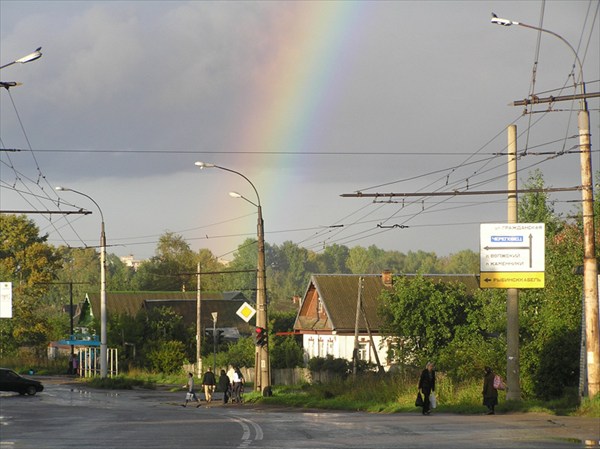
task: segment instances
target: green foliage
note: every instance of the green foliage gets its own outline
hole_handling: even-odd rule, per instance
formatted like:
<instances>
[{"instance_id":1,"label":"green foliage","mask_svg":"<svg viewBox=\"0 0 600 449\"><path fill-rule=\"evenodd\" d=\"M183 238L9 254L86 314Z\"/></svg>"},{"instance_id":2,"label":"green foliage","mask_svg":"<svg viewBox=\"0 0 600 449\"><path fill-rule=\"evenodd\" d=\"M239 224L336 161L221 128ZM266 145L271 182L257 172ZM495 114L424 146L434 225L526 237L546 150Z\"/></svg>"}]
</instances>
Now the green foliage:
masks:
<instances>
[{"instance_id":1,"label":"green foliage","mask_svg":"<svg viewBox=\"0 0 600 449\"><path fill-rule=\"evenodd\" d=\"M158 372L173 373L180 371L182 366L187 361L183 343L179 341L175 341L171 340L155 345L155 347L149 350L147 354L148 363L151 369Z\"/></svg>"},{"instance_id":2,"label":"green foliage","mask_svg":"<svg viewBox=\"0 0 600 449\"><path fill-rule=\"evenodd\" d=\"M252 337L244 337L246 338L241 338L236 342L228 347L225 360L218 364L225 366L229 365L241 367L250 367L254 366L255 360L255 346Z\"/></svg>"},{"instance_id":3,"label":"green foliage","mask_svg":"<svg viewBox=\"0 0 600 449\"><path fill-rule=\"evenodd\" d=\"M413 278L399 278L395 284L392 292L384 291L381 298L382 302L381 312L385 321L384 330L397 337L393 343L394 359L403 364L414 364L424 366L426 361L436 359L439 355L441 350L453 340L457 327L466 323L468 314L473 304L473 299L465 293L464 285L459 284L439 283L420 276Z\"/></svg>"},{"instance_id":4,"label":"green foliage","mask_svg":"<svg viewBox=\"0 0 600 449\"><path fill-rule=\"evenodd\" d=\"M554 211L554 205L555 201L550 200L546 192L536 192L524 194L520 196L518 206L518 221L521 223L545 223L547 235L551 236L557 233L561 227L561 221ZM545 186L542 170L537 169L530 173L528 178L523 185L523 189L543 189Z\"/></svg>"},{"instance_id":5,"label":"green foliage","mask_svg":"<svg viewBox=\"0 0 600 449\"><path fill-rule=\"evenodd\" d=\"M272 368L292 368L304 365L303 364L303 348L296 340L294 336L289 336L285 337L272 337L270 341L275 343L270 345L270 359Z\"/></svg>"},{"instance_id":6,"label":"green foliage","mask_svg":"<svg viewBox=\"0 0 600 449\"><path fill-rule=\"evenodd\" d=\"M311 371L327 371L344 379L349 373L351 369L351 365L349 361L345 359L338 358L334 358L330 354L324 358L322 357L314 357L309 360L308 366Z\"/></svg>"},{"instance_id":7,"label":"green foliage","mask_svg":"<svg viewBox=\"0 0 600 449\"><path fill-rule=\"evenodd\" d=\"M53 309L53 301L48 300L47 293L57 271L59 259L54 248L46 243L47 236L40 236L38 227L26 217L0 213L0 279L4 282L12 282L13 292L13 317L10 324L2 326L3 333L0 337L2 341L2 347L11 352L22 346L32 347L39 354L43 354L51 337L57 334L52 327L56 322L48 318ZM46 297L45 301L39 300Z\"/></svg>"},{"instance_id":8,"label":"green foliage","mask_svg":"<svg viewBox=\"0 0 600 449\"><path fill-rule=\"evenodd\" d=\"M533 373L533 387L536 397L544 399L556 398L562 396L567 388L577 387L579 370L579 334L572 330L564 329L563 330L554 332L551 338L547 340L543 346L536 372Z\"/></svg>"}]
</instances>

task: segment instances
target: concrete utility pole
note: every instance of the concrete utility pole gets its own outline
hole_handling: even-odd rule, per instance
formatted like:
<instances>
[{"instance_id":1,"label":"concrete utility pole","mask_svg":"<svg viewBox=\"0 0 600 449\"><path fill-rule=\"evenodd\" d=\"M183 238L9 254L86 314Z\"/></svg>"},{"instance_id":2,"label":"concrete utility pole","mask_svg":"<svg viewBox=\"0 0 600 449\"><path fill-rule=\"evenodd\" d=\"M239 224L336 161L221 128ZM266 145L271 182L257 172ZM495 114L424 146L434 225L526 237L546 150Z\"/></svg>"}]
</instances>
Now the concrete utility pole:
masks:
<instances>
[{"instance_id":1,"label":"concrete utility pole","mask_svg":"<svg viewBox=\"0 0 600 449\"><path fill-rule=\"evenodd\" d=\"M520 389L520 366L519 343L519 291L515 288L509 288L507 291L507 387L507 400L513 400L517 401L521 400ZM517 193L517 129L516 125L509 125L508 130L508 212L507 220L509 224L518 222Z\"/></svg>"},{"instance_id":2,"label":"concrete utility pole","mask_svg":"<svg viewBox=\"0 0 600 449\"><path fill-rule=\"evenodd\" d=\"M582 63L576 51L568 41L553 31L507 19L500 18L492 14L492 23L504 26L516 25L552 35L565 43L573 54L579 70L579 76L577 80L573 74L575 86L579 85L580 91L580 110L578 116L578 120L580 151L580 166L582 185L582 210L584 250L583 273L583 288L585 317L587 366L589 397L593 397L600 393L600 349L598 287L598 270L595 252L595 241L593 195L592 162L590 141L589 114L586 98L586 94Z\"/></svg>"},{"instance_id":3,"label":"concrete utility pole","mask_svg":"<svg viewBox=\"0 0 600 449\"><path fill-rule=\"evenodd\" d=\"M199 161L194 164L201 169L208 168L215 168L239 175L247 181L251 186L256 196L256 202L255 202L236 192L229 192L230 197L240 198L253 205L257 208L258 217L257 224L257 240L258 246L257 269L257 289L256 304L257 308L256 321L256 326L262 328L268 333L268 323L267 302L266 279L265 247L264 234L264 222L262 212L262 207L259 194L254 184L243 174L237 171L224 167ZM255 349L255 391L262 391L264 396L272 396L270 360L269 351L268 337L264 345L257 345Z\"/></svg>"},{"instance_id":4,"label":"concrete utility pole","mask_svg":"<svg viewBox=\"0 0 600 449\"><path fill-rule=\"evenodd\" d=\"M201 343L202 332L201 329L201 283L200 262L197 265L197 287L196 310L196 373L199 379L202 375Z\"/></svg>"}]
</instances>

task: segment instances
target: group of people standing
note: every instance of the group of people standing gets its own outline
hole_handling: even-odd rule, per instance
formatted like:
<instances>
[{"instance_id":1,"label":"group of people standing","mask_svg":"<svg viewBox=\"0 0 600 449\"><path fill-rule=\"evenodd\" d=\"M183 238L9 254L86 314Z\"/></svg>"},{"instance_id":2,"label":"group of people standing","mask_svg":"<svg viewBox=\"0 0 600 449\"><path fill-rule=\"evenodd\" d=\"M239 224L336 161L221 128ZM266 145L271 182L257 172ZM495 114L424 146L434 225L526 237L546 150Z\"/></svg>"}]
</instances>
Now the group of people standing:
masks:
<instances>
[{"instance_id":1,"label":"group of people standing","mask_svg":"<svg viewBox=\"0 0 600 449\"><path fill-rule=\"evenodd\" d=\"M218 381L210 366L202 377L202 386L207 404L210 404L215 390L223 392L223 405L230 401L241 404L244 385L244 377L238 367L233 368L233 378L231 381L224 369L221 369ZM187 389L185 403L181 407L187 407L188 402L193 400L197 402L197 409L202 404L195 391L195 386L194 375L190 372L188 376L187 384L182 387Z\"/></svg>"},{"instance_id":2,"label":"group of people standing","mask_svg":"<svg viewBox=\"0 0 600 449\"><path fill-rule=\"evenodd\" d=\"M436 376L433 362L428 362L425 368L421 373L419 380L418 387L419 393L422 394L422 414L427 415L431 414L431 407L432 403L431 398L435 391ZM484 369L485 372L482 392L483 398L483 404L488 409L487 414L491 415L495 414L495 407L498 403L498 389L495 381L496 375L490 367L486 366Z\"/></svg>"}]
</instances>

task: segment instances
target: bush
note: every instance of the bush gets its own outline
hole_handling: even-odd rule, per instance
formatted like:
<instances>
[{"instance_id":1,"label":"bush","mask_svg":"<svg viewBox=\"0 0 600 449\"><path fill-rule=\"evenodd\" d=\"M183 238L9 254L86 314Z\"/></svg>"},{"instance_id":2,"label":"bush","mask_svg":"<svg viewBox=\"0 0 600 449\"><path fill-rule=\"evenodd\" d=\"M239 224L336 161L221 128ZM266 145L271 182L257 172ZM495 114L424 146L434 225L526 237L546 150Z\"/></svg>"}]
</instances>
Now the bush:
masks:
<instances>
[{"instance_id":1,"label":"bush","mask_svg":"<svg viewBox=\"0 0 600 449\"><path fill-rule=\"evenodd\" d=\"M303 350L301 345L297 342L293 336L289 336L284 338L278 337L274 346L270 348L271 352L271 364L272 368L293 368L303 365Z\"/></svg>"},{"instance_id":2,"label":"bush","mask_svg":"<svg viewBox=\"0 0 600 449\"><path fill-rule=\"evenodd\" d=\"M326 357L316 357L309 360L308 366L311 371L327 371L333 374L341 377L345 377L349 374L350 370L350 363L345 359L338 358L334 358L330 354Z\"/></svg>"},{"instance_id":3,"label":"bush","mask_svg":"<svg viewBox=\"0 0 600 449\"><path fill-rule=\"evenodd\" d=\"M562 330L554 333L552 337L543 347L539 357L539 363L533 379L534 385L534 391L537 397L544 399L557 398L563 395L567 387L576 387L579 379L579 333L575 331Z\"/></svg>"},{"instance_id":4,"label":"bush","mask_svg":"<svg viewBox=\"0 0 600 449\"><path fill-rule=\"evenodd\" d=\"M186 361L185 347L183 343L179 341L173 340L158 345L158 346L148 352L147 358L152 370L154 371L168 373L174 373L180 370L182 366Z\"/></svg>"}]
</instances>

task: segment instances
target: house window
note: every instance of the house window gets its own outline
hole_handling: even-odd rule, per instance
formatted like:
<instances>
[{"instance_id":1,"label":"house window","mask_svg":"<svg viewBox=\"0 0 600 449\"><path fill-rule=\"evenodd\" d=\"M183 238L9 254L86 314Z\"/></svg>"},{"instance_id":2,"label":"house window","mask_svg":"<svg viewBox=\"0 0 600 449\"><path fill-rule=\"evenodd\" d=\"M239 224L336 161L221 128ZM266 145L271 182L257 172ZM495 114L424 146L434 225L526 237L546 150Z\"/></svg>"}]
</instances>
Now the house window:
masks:
<instances>
[{"instance_id":1,"label":"house window","mask_svg":"<svg viewBox=\"0 0 600 449\"><path fill-rule=\"evenodd\" d=\"M359 342L358 355L358 359L368 361L369 359L369 348L368 343L364 342Z\"/></svg>"},{"instance_id":2,"label":"house window","mask_svg":"<svg viewBox=\"0 0 600 449\"><path fill-rule=\"evenodd\" d=\"M327 350L326 355L333 355L333 348L334 342L333 338L329 338L327 341Z\"/></svg>"},{"instance_id":3,"label":"house window","mask_svg":"<svg viewBox=\"0 0 600 449\"><path fill-rule=\"evenodd\" d=\"M323 312L323 304L321 298L319 297L317 301L317 310L318 314L322 314Z\"/></svg>"},{"instance_id":4,"label":"house window","mask_svg":"<svg viewBox=\"0 0 600 449\"><path fill-rule=\"evenodd\" d=\"M317 356L320 357L324 355L325 355L323 351L324 351L323 345L324 347L324 342L322 338L319 338L318 341L318 352Z\"/></svg>"}]
</instances>

